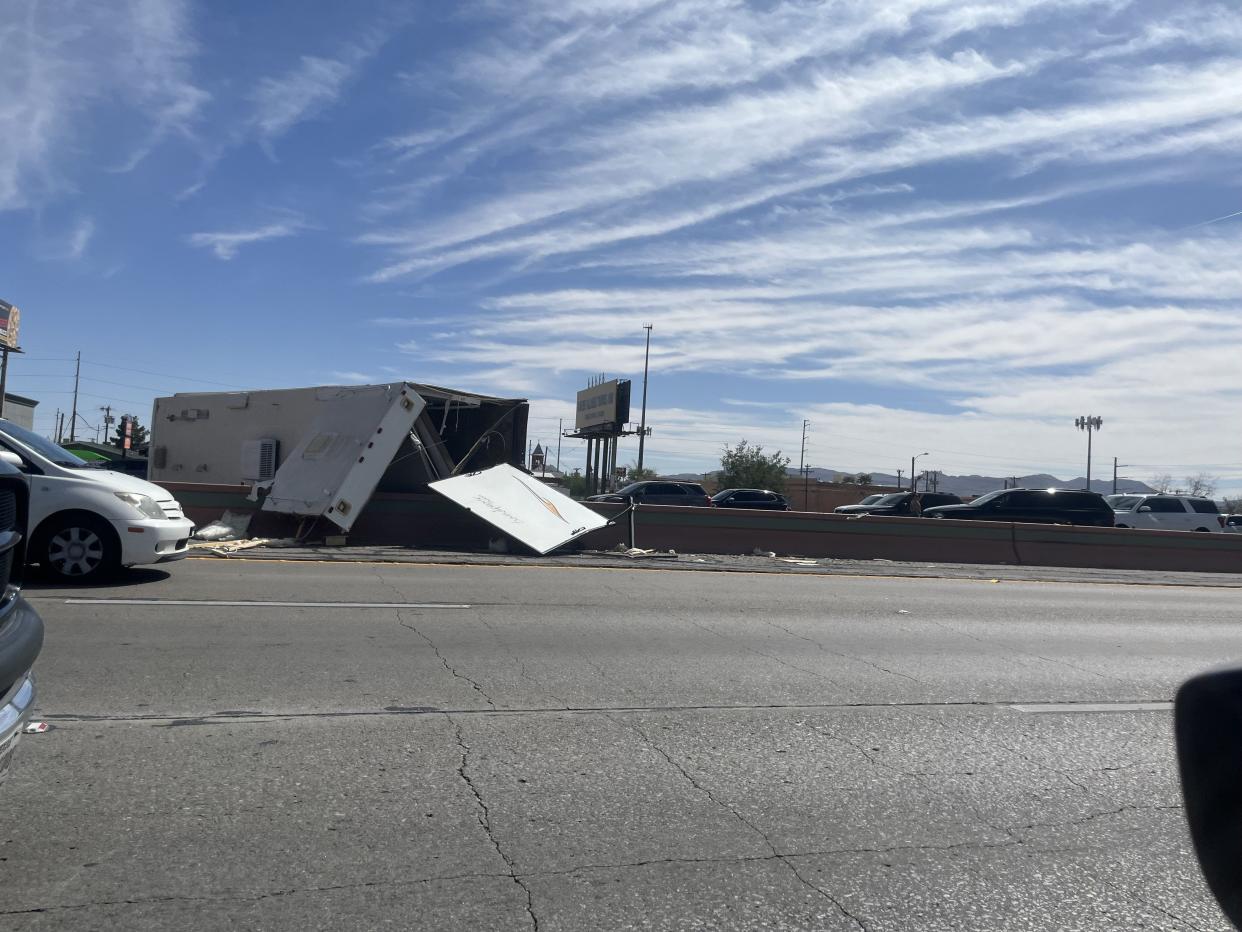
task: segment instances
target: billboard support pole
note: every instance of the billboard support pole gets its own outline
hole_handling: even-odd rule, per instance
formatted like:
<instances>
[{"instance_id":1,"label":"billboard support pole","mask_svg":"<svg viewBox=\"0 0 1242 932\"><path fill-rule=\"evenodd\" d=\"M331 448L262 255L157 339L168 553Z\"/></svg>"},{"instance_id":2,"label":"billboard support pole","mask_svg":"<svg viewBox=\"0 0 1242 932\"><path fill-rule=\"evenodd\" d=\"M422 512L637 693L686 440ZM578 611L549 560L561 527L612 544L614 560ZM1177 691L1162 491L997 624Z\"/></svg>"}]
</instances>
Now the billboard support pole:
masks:
<instances>
[{"instance_id":1,"label":"billboard support pole","mask_svg":"<svg viewBox=\"0 0 1242 932\"><path fill-rule=\"evenodd\" d=\"M0 345L0 418L5 417L5 402L7 378L7 371L10 351L8 345Z\"/></svg>"}]
</instances>

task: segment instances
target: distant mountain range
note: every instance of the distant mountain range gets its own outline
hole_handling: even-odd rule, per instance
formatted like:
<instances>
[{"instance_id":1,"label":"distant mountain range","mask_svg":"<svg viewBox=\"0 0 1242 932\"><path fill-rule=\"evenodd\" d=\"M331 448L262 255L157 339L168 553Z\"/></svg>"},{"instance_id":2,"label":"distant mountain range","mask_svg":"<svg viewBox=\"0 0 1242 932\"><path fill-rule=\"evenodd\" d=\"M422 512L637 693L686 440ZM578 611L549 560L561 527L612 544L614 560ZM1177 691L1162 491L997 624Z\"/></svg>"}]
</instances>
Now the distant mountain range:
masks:
<instances>
[{"instance_id":1,"label":"distant mountain range","mask_svg":"<svg viewBox=\"0 0 1242 932\"><path fill-rule=\"evenodd\" d=\"M1011 477L972 475L951 475L941 473L936 484L937 490L960 495L978 495L1013 484ZM1016 487L1031 488L1087 488L1085 476L1064 480L1050 474L1033 474L1016 477ZM807 471L811 478L820 481L835 482L846 476L856 476L857 474L822 468L813 468ZM1128 479L1118 479L1117 491L1127 493L1150 493L1156 490L1142 482ZM893 474L872 472L872 485L878 487L897 487L897 477ZM1092 490L1105 494L1113 493L1112 481L1110 477L1102 479L1093 478L1090 485ZM672 479L688 481L701 481L704 475L687 473L665 477ZM787 471L791 478L798 478L798 470L792 469ZM910 477L902 475L903 486L908 487Z\"/></svg>"}]
</instances>

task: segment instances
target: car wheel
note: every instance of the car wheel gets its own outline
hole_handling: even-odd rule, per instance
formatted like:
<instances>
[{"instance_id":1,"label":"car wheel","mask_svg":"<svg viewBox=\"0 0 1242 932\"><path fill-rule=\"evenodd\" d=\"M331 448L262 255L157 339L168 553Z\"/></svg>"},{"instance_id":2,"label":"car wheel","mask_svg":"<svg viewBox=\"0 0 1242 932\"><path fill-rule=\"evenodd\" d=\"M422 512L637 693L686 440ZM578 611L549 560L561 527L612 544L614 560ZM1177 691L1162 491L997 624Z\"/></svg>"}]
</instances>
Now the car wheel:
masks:
<instances>
[{"instance_id":1,"label":"car wheel","mask_svg":"<svg viewBox=\"0 0 1242 932\"><path fill-rule=\"evenodd\" d=\"M1209 529L1205 527L1199 527L1194 530L1197 532L1209 532Z\"/></svg>"},{"instance_id":2,"label":"car wheel","mask_svg":"<svg viewBox=\"0 0 1242 932\"><path fill-rule=\"evenodd\" d=\"M1115 525L1115 527L1120 528L1127 529L1131 526L1124 524L1120 524L1120 523Z\"/></svg>"},{"instance_id":3,"label":"car wheel","mask_svg":"<svg viewBox=\"0 0 1242 932\"><path fill-rule=\"evenodd\" d=\"M72 515L58 520L41 533L41 539L35 553L46 571L61 581L94 582L109 576L119 568L119 548L113 531L103 520L90 515Z\"/></svg>"}]
</instances>

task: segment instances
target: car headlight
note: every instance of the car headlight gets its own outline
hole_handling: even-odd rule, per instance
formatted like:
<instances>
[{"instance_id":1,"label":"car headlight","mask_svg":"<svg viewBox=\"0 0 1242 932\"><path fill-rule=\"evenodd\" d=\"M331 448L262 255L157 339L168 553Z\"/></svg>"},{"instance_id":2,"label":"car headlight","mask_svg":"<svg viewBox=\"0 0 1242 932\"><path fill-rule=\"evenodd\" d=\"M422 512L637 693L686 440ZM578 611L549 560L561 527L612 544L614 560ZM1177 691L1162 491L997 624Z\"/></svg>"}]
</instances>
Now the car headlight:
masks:
<instances>
[{"instance_id":1,"label":"car headlight","mask_svg":"<svg viewBox=\"0 0 1242 932\"><path fill-rule=\"evenodd\" d=\"M159 504L151 497L137 493L125 492L115 492L116 497L133 507L145 517L156 519L162 519L166 516Z\"/></svg>"}]
</instances>

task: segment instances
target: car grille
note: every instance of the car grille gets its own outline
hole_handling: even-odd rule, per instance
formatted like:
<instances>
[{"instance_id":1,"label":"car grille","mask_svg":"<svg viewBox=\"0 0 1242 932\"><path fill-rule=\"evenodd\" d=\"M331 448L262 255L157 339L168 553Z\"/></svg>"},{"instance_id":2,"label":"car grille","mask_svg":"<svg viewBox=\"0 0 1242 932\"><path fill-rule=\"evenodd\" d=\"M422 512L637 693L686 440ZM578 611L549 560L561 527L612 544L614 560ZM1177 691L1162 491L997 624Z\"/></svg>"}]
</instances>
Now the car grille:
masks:
<instances>
[{"instance_id":1,"label":"car grille","mask_svg":"<svg viewBox=\"0 0 1242 932\"><path fill-rule=\"evenodd\" d=\"M15 528L17 516L17 496L11 488L0 489L0 530L9 530Z\"/></svg>"}]
</instances>

